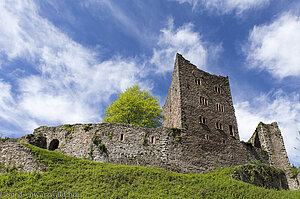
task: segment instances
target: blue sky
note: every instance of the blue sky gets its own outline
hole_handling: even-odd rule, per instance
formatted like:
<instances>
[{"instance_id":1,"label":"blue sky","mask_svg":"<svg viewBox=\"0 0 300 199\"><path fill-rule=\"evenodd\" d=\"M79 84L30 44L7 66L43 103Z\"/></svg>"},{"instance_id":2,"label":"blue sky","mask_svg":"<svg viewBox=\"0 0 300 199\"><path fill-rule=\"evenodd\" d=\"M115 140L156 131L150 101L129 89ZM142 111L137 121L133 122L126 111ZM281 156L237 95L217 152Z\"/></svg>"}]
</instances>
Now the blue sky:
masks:
<instances>
[{"instance_id":1,"label":"blue sky","mask_svg":"<svg viewBox=\"0 0 300 199\"><path fill-rule=\"evenodd\" d=\"M17 137L33 132L34 128L43 125L52 126L68 123L98 123L102 121L104 110L117 96L120 92L133 85L138 84L160 98L161 106L164 102L170 85L175 55L178 52L200 68L213 74L229 76L241 140L248 140L261 120L266 123L277 121L282 132L290 161L295 165L300 166L300 152L293 148L300 147L300 142L296 140L300 126L300 2L285 0L155 0L148 1L136 0L109 0L63 1L59 0L43 1L20 1L0 1L0 132L1 136Z\"/></svg>"}]
</instances>

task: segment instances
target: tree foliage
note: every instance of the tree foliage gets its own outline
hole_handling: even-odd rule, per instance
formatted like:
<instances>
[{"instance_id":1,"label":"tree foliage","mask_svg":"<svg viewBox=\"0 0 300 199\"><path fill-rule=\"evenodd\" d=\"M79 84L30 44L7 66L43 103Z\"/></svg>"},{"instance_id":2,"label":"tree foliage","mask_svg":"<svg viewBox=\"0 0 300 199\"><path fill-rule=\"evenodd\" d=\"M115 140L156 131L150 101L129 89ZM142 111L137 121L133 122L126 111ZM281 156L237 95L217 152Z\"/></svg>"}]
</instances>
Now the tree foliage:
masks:
<instances>
[{"instance_id":1,"label":"tree foliage","mask_svg":"<svg viewBox=\"0 0 300 199\"><path fill-rule=\"evenodd\" d=\"M161 126L162 113L159 102L158 98L154 97L148 91L142 90L142 92L137 84L132 87L127 89L125 92L121 93L116 101L110 104L110 105L105 111L105 116L103 120L104 123L124 123L136 125L143 127L153 128Z\"/></svg>"}]
</instances>

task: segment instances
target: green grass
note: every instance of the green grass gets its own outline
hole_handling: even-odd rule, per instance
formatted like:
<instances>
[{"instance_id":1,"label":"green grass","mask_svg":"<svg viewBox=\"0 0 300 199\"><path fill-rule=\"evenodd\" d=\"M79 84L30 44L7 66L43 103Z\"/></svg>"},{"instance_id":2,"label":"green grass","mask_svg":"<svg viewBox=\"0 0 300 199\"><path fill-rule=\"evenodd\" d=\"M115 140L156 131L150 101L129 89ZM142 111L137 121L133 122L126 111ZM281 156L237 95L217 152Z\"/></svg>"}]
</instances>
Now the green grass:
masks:
<instances>
[{"instance_id":1,"label":"green grass","mask_svg":"<svg viewBox=\"0 0 300 199\"><path fill-rule=\"evenodd\" d=\"M270 190L255 186L232 179L230 175L236 167L220 169L204 174L183 174L172 172L157 168L117 165L105 163L98 163L67 156L54 151L45 150L28 144L23 144L34 152L36 158L43 164L48 165L47 171L43 173L39 173L35 172L27 173L12 171L9 173L0 176L0 193L37 193L42 194L49 193L71 193L76 194L80 198L256 198L270 198L274 199L279 198L300 198L300 191L282 191ZM14 198L16 197L4 196L2 194L2 198ZM40 198L55 198L50 196Z\"/></svg>"}]
</instances>

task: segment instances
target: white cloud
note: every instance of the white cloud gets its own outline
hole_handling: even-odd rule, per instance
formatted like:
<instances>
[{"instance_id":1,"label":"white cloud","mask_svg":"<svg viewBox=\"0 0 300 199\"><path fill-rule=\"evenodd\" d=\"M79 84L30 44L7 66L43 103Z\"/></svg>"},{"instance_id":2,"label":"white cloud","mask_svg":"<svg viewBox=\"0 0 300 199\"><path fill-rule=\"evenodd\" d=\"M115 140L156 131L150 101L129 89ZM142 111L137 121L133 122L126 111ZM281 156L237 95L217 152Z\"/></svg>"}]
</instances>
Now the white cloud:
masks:
<instances>
[{"instance_id":1,"label":"white cloud","mask_svg":"<svg viewBox=\"0 0 300 199\"><path fill-rule=\"evenodd\" d=\"M169 20L168 28L162 29L159 38L157 45L153 52L153 56L150 62L157 66L156 72L161 73L169 72L173 70L173 68L176 52L181 54L192 63L203 69L207 68L206 67L207 57L207 51L204 46L204 44L201 40L201 36L199 33L192 31L193 25L189 23L178 28L178 29L174 30L173 24L173 20Z\"/></svg>"},{"instance_id":2,"label":"white cloud","mask_svg":"<svg viewBox=\"0 0 300 199\"><path fill-rule=\"evenodd\" d=\"M0 118L12 123L17 120L24 120L24 122L13 124L27 130L31 130L38 125L48 125L62 123L89 122L100 122L100 114L104 112L100 104L108 101L112 94L116 94L128 87L136 83L140 84L143 87L147 87L146 83L140 82L139 77L140 70L137 65L138 60L132 59L125 59L121 57L114 57L109 60L103 61L96 60L97 54L91 50L74 41L48 21L40 16L38 8L32 1L0 1L0 54L7 57L8 60L25 59L32 64L36 73L28 76L24 76L18 79L16 89L12 90L9 82L0 82L1 91L0 98Z\"/></svg>"},{"instance_id":3,"label":"white cloud","mask_svg":"<svg viewBox=\"0 0 300 199\"><path fill-rule=\"evenodd\" d=\"M266 70L276 77L282 78L290 76L300 76L300 20L299 16L296 16L289 13L285 13L280 17L270 24L258 26L254 27L249 36L249 44L244 50L250 63L249 67L253 67Z\"/></svg>"},{"instance_id":4,"label":"white cloud","mask_svg":"<svg viewBox=\"0 0 300 199\"><path fill-rule=\"evenodd\" d=\"M176 0L180 3L187 3L191 4L194 9L197 5L215 13L216 12L219 14L226 14L234 12L237 14L241 14L245 11L250 9L259 8L263 7L269 4L271 0Z\"/></svg>"},{"instance_id":5,"label":"white cloud","mask_svg":"<svg viewBox=\"0 0 300 199\"><path fill-rule=\"evenodd\" d=\"M125 10L120 7L118 3L114 3L113 1L109 0L90 0L82 2L82 5L89 8L90 9L92 9L100 5L103 10L103 7L105 11L110 11L107 13L109 13L111 20L115 20L118 24L120 28L122 28L124 32L132 36L136 39L143 44L145 44L151 35L147 34L147 32L143 29L144 25L140 23L141 24L138 24L138 20L135 15L132 15L132 12L128 10ZM99 11L97 8L96 12L94 12L95 16L99 17Z\"/></svg>"},{"instance_id":6,"label":"white cloud","mask_svg":"<svg viewBox=\"0 0 300 199\"><path fill-rule=\"evenodd\" d=\"M300 143L295 139L300 129L300 95L297 93L293 93L288 95L284 93L280 90L270 93L266 95L262 94L256 98L251 101L245 101L235 104L236 113L239 129L241 139L247 141L251 136L255 130L259 122L269 123L277 121L282 133L289 157L292 163L300 165L299 155L299 151L295 150L294 147L300 148Z\"/></svg>"}]
</instances>

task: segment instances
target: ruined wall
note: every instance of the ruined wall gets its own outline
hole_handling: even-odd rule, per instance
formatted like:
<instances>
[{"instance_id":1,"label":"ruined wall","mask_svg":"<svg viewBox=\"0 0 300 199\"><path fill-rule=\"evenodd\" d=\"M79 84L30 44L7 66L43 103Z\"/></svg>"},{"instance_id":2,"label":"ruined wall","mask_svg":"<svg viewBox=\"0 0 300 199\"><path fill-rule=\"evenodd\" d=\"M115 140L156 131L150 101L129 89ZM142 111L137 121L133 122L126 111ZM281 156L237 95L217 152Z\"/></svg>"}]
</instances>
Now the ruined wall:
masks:
<instances>
[{"instance_id":1,"label":"ruined wall","mask_svg":"<svg viewBox=\"0 0 300 199\"><path fill-rule=\"evenodd\" d=\"M268 164L269 164L269 156L268 152L262 149L263 148L254 147L252 143L248 142L244 142L242 141L241 143L243 152L246 156L247 157L247 161L251 163L252 162L257 162L257 161L261 163Z\"/></svg>"},{"instance_id":2,"label":"ruined wall","mask_svg":"<svg viewBox=\"0 0 300 199\"><path fill-rule=\"evenodd\" d=\"M22 141L39 146L40 142L34 143L34 140L40 140L43 136L46 141L46 148L52 150L56 150L64 154L80 158L85 158L99 162L106 162L118 164L133 165L148 166L164 168L173 171L182 172L179 158L182 154L181 153L179 134L175 135L172 130L167 128L149 129L127 124L114 124L105 123L101 124L88 124L84 125L80 124L70 125L64 125L56 127L41 127L35 130L34 135L23 136ZM59 141L57 147L53 147L51 143Z\"/></svg>"},{"instance_id":3,"label":"ruined wall","mask_svg":"<svg viewBox=\"0 0 300 199\"><path fill-rule=\"evenodd\" d=\"M279 130L278 123L274 122L270 124L265 124L261 122L257 127L254 133L250 139L249 141L255 146L259 148L262 148L269 153L269 164L278 168L280 168L284 170L289 170L290 168L290 163L288 159L280 129Z\"/></svg>"},{"instance_id":4,"label":"ruined wall","mask_svg":"<svg viewBox=\"0 0 300 199\"><path fill-rule=\"evenodd\" d=\"M261 148L267 152L269 158L268 159L268 163L273 166L277 168L279 168L285 171L290 189L298 189L300 188L298 179L297 178L293 178L290 169L291 168L290 164L284 144L283 138L280 130L277 123L275 122L274 122L270 124L265 124L261 122L260 122L257 127L255 131L249 141L250 142L257 148Z\"/></svg>"},{"instance_id":5,"label":"ruined wall","mask_svg":"<svg viewBox=\"0 0 300 199\"><path fill-rule=\"evenodd\" d=\"M33 156L30 149L20 144L17 139L9 139L2 142L0 144L0 165L1 163L0 173L6 173L6 168L16 168L17 170L28 171L32 171L36 170L37 171L41 171L42 169L38 163Z\"/></svg>"},{"instance_id":6,"label":"ruined wall","mask_svg":"<svg viewBox=\"0 0 300 199\"><path fill-rule=\"evenodd\" d=\"M261 160L261 162L267 162L268 158L262 150L254 147L242 147L238 140L231 137L226 139L227 144L221 141L218 136L211 135L210 140L207 140L197 134L194 136L187 136L187 134L177 129L165 128L149 129L127 124L114 124L104 123L102 124L86 124L64 125L53 127L49 127L43 126L36 129L33 135L27 135L21 138L20 141L30 143L37 146L51 150L55 150L64 154L80 158L84 158L99 162L106 162L118 164L148 166L164 168L165 169L185 173L193 171L199 173L206 172L212 170L218 166L227 166L240 164L250 162L254 160ZM221 139L227 135L222 134ZM53 143L57 143L56 147Z\"/></svg>"}]
</instances>

